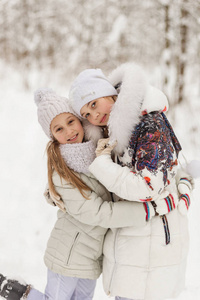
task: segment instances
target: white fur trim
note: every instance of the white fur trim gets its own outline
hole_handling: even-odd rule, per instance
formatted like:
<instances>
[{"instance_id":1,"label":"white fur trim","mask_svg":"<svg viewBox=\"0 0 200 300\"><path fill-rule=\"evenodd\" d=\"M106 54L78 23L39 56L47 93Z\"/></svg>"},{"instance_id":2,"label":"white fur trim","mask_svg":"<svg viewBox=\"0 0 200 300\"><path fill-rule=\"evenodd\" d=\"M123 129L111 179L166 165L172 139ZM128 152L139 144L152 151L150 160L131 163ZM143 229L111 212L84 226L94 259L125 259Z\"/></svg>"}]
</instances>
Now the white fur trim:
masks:
<instances>
[{"instance_id":1,"label":"white fur trim","mask_svg":"<svg viewBox=\"0 0 200 300\"><path fill-rule=\"evenodd\" d=\"M117 100L112 109L108 123L110 140L112 142L116 140L118 143L114 150L117 153L121 153L128 144L132 130L139 121L140 112L142 103L147 87L147 81L146 77L144 73L140 67L134 64L123 64L113 71L108 78L114 86L120 82L122 82L121 88Z\"/></svg>"},{"instance_id":2,"label":"white fur trim","mask_svg":"<svg viewBox=\"0 0 200 300\"><path fill-rule=\"evenodd\" d=\"M163 93L155 88L154 88L149 85L145 74L141 67L133 63L127 63L120 66L111 73L108 77L110 81L114 86L121 82L122 83L118 97L116 103L114 104L110 114L108 125L109 131L110 142L117 140L117 145L113 151L118 154L123 152L125 148L127 148L130 138L131 134L135 127L139 122L142 110L146 109L148 113L156 110L161 111L168 107L167 99Z\"/></svg>"},{"instance_id":3,"label":"white fur trim","mask_svg":"<svg viewBox=\"0 0 200 300\"><path fill-rule=\"evenodd\" d=\"M156 88L150 85L149 85L146 92L143 103L141 108L141 112L145 110L148 114L149 113L153 111L167 111L169 106L167 98L163 92Z\"/></svg>"},{"instance_id":4,"label":"white fur trim","mask_svg":"<svg viewBox=\"0 0 200 300\"><path fill-rule=\"evenodd\" d=\"M103 138L102 128L101 130L101 128L90 123L85 119L83 119L82 122L84 130L85 136L86 141L90 141L91 140L94 144L96 146L99 139Z\"/></svg>"}]
</instances>

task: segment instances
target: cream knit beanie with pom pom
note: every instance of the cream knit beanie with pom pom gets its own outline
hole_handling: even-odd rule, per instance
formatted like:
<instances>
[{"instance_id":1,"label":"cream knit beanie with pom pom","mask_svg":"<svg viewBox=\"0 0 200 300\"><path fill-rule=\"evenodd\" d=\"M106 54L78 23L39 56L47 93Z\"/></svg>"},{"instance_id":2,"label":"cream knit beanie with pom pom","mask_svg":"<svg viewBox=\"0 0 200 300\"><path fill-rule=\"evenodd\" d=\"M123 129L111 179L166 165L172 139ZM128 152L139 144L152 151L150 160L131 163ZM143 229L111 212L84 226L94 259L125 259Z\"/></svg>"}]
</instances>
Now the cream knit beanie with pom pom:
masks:
<instances>
[{"instance_id":1,"label":"cream knit beanie with pom pom","mask_svg":"<svg viewBox=\"0 0 200 300\"><path fill-rule=\"evenodd\" d=\"M50 126L53 119L58 115L62 113L71 113L75 115L69 103L68 99L57 95L52 89L39 89L35 91L34 95L34 99L36 104L38 108L37 112L38 114L38 120L46 135L51 139L53 139L53 137L50 130Z\"/></svg>"}]
</instances>

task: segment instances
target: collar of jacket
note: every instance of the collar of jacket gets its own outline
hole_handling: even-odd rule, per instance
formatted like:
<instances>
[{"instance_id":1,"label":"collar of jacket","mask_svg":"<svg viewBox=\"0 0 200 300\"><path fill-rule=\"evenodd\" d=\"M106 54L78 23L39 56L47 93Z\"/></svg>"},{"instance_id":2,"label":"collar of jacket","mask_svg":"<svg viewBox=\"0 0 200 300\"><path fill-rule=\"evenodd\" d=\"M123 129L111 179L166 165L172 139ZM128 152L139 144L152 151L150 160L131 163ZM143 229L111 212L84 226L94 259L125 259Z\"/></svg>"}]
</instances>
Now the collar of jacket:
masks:
<instances>
[{"instance_id":1,"label":"collar of jacket","mask_svg":"<svg viewBox=\"0 0 200 300\"><path fill-rule=\"evenodd\" d=\"M166 97L161 91L154 87L149 84L147 80L146 75L139 65L132 63L123 64L114 70L108 77L113 86L117 86L121 82L120 88L117 100L113 106L111 111L109 120L108 125L110 141L111 143L117 140L117 145L114 150L115 153L118 154L122 153L128 146L131 135L136 126L139 122L141 116L154 111L168 111L168 102Z\"/></svg>"}]
</instances>

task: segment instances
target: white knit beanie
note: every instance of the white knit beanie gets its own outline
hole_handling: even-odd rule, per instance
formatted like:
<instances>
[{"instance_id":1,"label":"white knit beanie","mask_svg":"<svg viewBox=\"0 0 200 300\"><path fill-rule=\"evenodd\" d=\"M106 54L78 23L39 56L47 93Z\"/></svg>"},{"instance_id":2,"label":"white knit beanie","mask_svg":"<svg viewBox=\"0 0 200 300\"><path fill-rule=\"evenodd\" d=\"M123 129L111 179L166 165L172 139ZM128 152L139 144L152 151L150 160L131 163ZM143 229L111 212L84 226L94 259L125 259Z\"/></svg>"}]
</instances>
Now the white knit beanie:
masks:
<instances>
[{"instance_id":1,"label":"white knit beanie","mask_svg":"<svg viewBox=\"0 0 200 300\"><path fill-rule=\"evenodd\" d=\"M74 110L79 116L81 116L80 111L83 106L91 101L103 97L117 95L117 91L105 76L101 70L102 69L87 69L83 71L82 71L74 81L70 89L69 94L69 99Z\"/></svg>"},{"instance_id":2,"label":"white knit beanie","mask_svg":"<svg viewBox=\"0 0 200 300\"><path fill-rule=\"evenodd\" d=\"M52 89L39 89L35 91L34 95L34 99L36 104L38 108L37 112L38 114L38 120L46 135L51 139L53 139L52 132L51 134L50 127L51 123L54 118L58 115L62 113L70 113L74 114L74 113L71 107L70 108L69 100L66 98L58 96Z\"/></svg>"}]
</instances>

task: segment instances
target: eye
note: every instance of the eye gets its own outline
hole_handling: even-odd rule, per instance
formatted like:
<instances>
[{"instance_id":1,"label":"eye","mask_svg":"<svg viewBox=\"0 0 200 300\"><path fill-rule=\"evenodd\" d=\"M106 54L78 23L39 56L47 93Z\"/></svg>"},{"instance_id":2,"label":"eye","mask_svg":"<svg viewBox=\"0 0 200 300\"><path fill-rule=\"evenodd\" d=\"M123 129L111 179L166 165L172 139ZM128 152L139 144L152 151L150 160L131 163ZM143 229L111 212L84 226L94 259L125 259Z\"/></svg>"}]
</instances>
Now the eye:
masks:
<instances>
[{"instance_id":1,"label":"eye","mask_svg":"<svg viewBox=\"0 0 200 300\"><path fill-rule=\"evenodd\" d=\"M92 108L94 108L96 104L96 101L94 101L91 105Z\"/></svg>"},{"instance_id":2,"label":"eye","mask_svg":"<svg viewBox=\"0 0 200 300\"><path fill-rule=\"evenodd\" d=\"M88 113L86 113L84 117L87 119L88 118L90 114Z\"/></svg>"},{"instance_id":3,"label":"eye","mask_svg":"<svg viewBox=\"0 0 200 300\"><path fill-rule=\"evenodd\" d=\"M73 123L75 121L73 119L68 122L69 125Z\"/></svg>"},{"instance_id":4,"label":"eye","mask_svg":"<svg viewBox=\"0 0 200 300\"><path fill-rule=\"evenodd\" d=\"M58 132L62 130L62 128L60 127L56 129L56 132Z\"/></svg>"}]
</instances>

